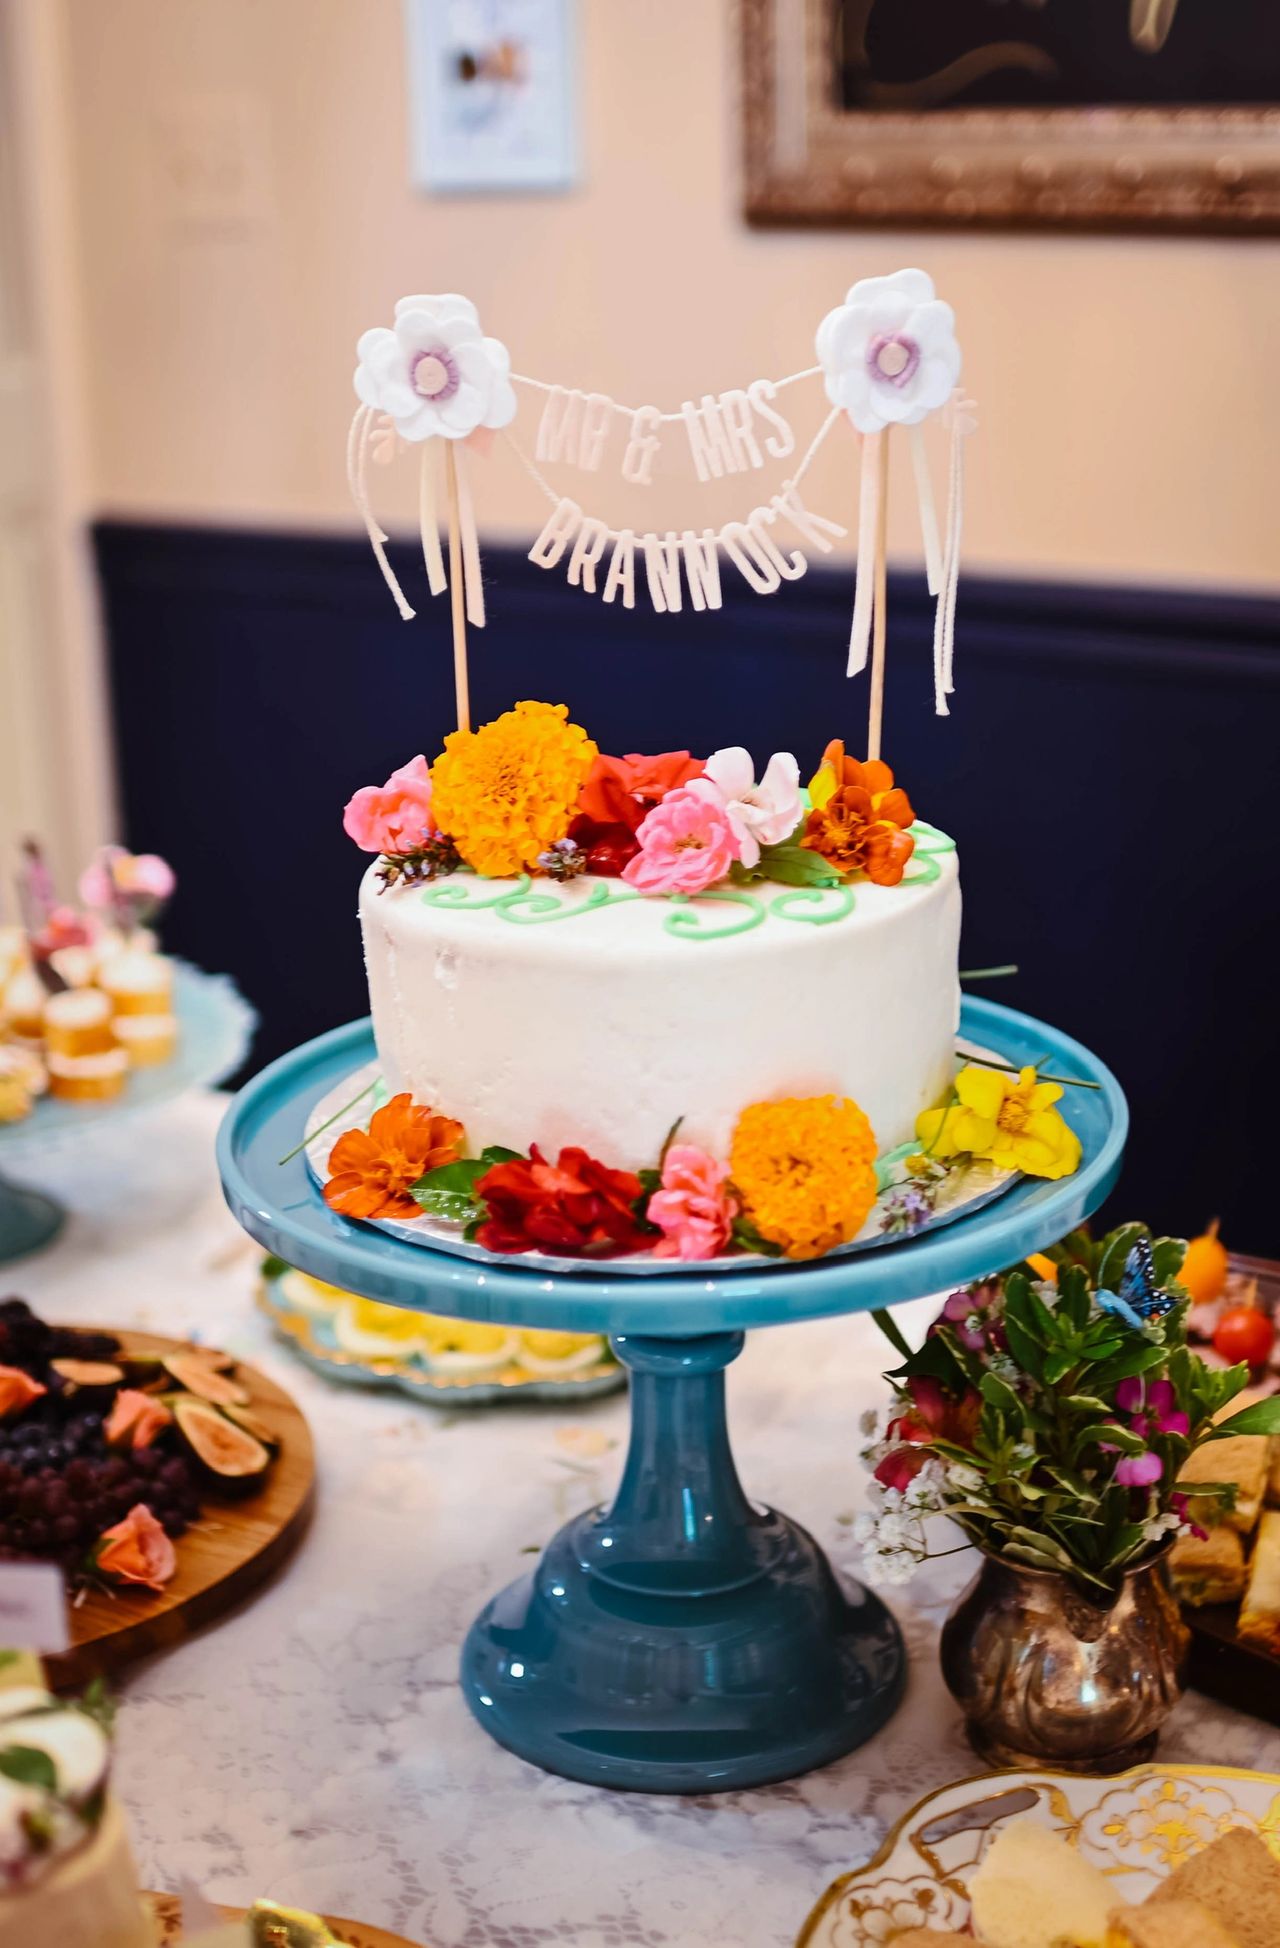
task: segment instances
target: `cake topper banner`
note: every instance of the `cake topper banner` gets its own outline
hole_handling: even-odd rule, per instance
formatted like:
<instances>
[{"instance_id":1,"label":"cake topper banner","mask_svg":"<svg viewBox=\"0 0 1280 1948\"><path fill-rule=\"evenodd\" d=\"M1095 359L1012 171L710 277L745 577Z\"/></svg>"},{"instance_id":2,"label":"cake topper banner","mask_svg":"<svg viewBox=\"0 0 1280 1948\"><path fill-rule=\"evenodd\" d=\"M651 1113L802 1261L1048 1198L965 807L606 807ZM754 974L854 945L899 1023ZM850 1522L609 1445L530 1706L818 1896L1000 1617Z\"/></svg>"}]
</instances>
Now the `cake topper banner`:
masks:
<instances>
[{"instance_id":1,"label":"cake topper banner","mask_svg":"<svg viewBox=\"0 0 1280 1948\"><path fill-rule=\"evenodd\" d=\"M952 313L922 270L904 270L889 277L860 280L817 327L817 364L781 378L765 378L682 402L677 411L621 404L607 394L555 385L512 372L506 345L484 334L474 304L457 294L408 297L397 303L393 326L366 331L358 342L355 387L359 402L348 441L348 482L382 573L404 620L415 615L390 564L369 494L368 461L389 463L402 446L419 445L419 527L428 587L434 596L450 590L459 725L469 727L465 628L485 626L485 609L469 460L501 433L552 509L528 554L544 570L563 566L571 585L631 608L641 581L656 614L720 608L722 556L756 594L769 594L806 573L809 549L827 554L848 529L805 505L798 488L817 452L842 419L852 426L860 449L856 574L847 668L855 676L872 663L868 756L878 756L884 691L889 434L896 425L906 430L929 589L936 601L933 655L936 711L948 715L963 501L963 441L976 425L973 404L957 391L961 362ZM656 525L643 531L613 527L547 483L539 464L565 464L594 475L611 450L624 480L650 486L671 427L701 483L754 473L795 454L798 442L791 418L777 402L784 390L820 376L831 408L797 466L776 491L718 529ZM940 524L921 426L945 408L950 434L945 521ZM517 411L516 383L544 395L532 459L507 431ZM450 561L446 570L439 532L443 504Z\"/></svg>"}]
</instances>

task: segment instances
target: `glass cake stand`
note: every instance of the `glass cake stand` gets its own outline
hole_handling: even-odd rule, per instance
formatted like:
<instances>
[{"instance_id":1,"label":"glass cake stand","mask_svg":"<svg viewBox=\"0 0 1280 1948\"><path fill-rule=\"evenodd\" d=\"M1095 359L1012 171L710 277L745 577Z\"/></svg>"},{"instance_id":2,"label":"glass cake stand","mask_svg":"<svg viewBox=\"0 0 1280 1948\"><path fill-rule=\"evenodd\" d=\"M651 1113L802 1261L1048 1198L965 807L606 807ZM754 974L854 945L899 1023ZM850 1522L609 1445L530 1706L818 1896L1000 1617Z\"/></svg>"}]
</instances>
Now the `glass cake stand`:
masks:
<instances>
[{"instance_id":1,"label":"glass cake stand","mask_svg":"<svg viewBox=\"0 0 1280 1948\"><path fill-rule=\"evenodd\" d=\"M597 1785L686 1794L748 1787L802 1774L859 1746L891 1717L905 1686L905 1652L896 1622L874 1593L839 1582L816 1542L791 1518L749 1501L737 1477L726 1426L724 1374L750 1328L895 1305L999 1270L1062 1236L1100 1205L1117 1179L1129 1117L1115 1077L1083 1046L1031 1018L986 1001L964 1001L960 1034L1016 1063L1036 1062L1098 1086L1067 1090L1063 1107L1084 1145L1080 1170L1060 1183L1018 1179L1000 1199L919 1238L802 1266L769 1265L699 1276L695 1267L641 1279L483 1263L406 1242L338 1217L324 1203L296 1149L312 1105L376 1053L368 1019L321 1036L268 1067L235 1098L218 1136L218 1158L226 1199L241 1225L268 1250L313 1276L384 1303L510 1325L608 1333L630 1376L632 1437L614 1505L575 1518L552 1540L536 1567L484 1607L462 1651L462 1689L477 1720L503 1745L543 1768Z\"/></svg>"},{"instance_id":2,"label":"glass cake stand","mask_svg":"<svg viewBox=\"0 0 1280 1948\"><path fill-rule=\"evenodd\" d=\"M208 974L182 961L174 962L174 1009L179 1025L178 1048L170 1061L131 1072L119 1097L100 1104L71 1103L43 1096L24 1120L0 1127L0 1265L42 1249L57 1236L67 1216L64 1207L55 1199L30 1186L12 1181L7 1171L48 1155L51 1149L73 1143L109 1126L113 1132L124 1118L153 1109L196 1087L216 1085L240 1066L248 1052L258 1016L226 974Z\"/></svg>"}]
</instances>

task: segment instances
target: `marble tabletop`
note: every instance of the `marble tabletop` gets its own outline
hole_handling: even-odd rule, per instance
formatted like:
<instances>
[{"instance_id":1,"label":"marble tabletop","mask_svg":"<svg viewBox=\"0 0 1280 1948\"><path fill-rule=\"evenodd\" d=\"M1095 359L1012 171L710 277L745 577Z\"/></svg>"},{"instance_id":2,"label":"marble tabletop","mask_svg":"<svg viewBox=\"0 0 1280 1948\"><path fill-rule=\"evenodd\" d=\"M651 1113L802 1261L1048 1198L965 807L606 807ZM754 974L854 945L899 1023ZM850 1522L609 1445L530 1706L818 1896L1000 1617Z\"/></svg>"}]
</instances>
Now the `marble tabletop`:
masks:
<instances>
[{"instance_id":1,"label":"marble tabletop","mask_svg":"<svg viewBox=\"0 0 1280 1948\"><path fill-rule=\"evenodd\" d=\"M212 1900L241 1905L257 1895L363 1918L435 1948L786 1948L828 1881L872 1855L889 1827L923 1792L979 1770L937 1671L937 1626L972 1569L965 1555L931 1563L915 1583L888 1593L911 1647L910 1689L897 1718L867 1746L825 1770L769 1789L691 1799L612 1794L541 1773L492 1744L472 1722L454 1680L459 1647L471 1617L568 1515L609 1495L622 1456L626 1400L449 1411L325 1383L294 1362L253 1309L256 1253L221 1205L212 1139L225 1098L197 1094L116 1136L87 1137L26 1174L67 1198L76 1212L61 1240L41 1257L0 1269L0 1291L19 1292L50 1318L203 1335L254 1361L290 1389L311 1420L318 1452L319 1498L311 1531L280 1578L219 1624L128 1674L122 1683L118 1775L145 1884L161 1890L193 1880ZM727 1376L735 1451L748 1492L801 1518L840 1566L853 1562L850 1526L862 1493L858 1415L882 1397L883 1342L868 1316L761 1330ZM1280 1770L1280 1732L1190 1694L1169 1721L1162 1756ZM933 1313L928 1301L897 1313L909 1336Z\"/></svg>"}]
</instances>

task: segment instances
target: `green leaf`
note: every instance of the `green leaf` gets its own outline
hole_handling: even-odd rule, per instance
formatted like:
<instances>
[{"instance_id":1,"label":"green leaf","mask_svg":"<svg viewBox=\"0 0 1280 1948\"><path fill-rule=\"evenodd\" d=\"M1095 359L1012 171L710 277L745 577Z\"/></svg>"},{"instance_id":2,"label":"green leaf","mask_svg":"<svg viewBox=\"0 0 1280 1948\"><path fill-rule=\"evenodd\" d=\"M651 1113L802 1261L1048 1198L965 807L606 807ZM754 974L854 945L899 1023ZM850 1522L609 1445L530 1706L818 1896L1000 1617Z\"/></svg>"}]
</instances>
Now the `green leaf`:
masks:
<instances>
[{"instance_id":1,"label":"green leaf","mask_svg":"<svg viewBox=\"0 0 1280 1948\"><path fill-rule=\"evenodd\" d=\"M740 1214L734 1221L731 1232L731 1241L741 1249L775 1257L782 1255L782 1248L762 1235L745 1215Z\"/></svg>"},{"instance_id":2,"label":"green leaf","mask_svg":"<svg viewBox=\"0 0 1280 1948\"><path fill-rule=\"evenodd\" d=\"M1217 1440L1242 1435L1268 1436L1280 1433L1280 1393L1253 1404L1216 1425L1206 1439Z\"/></svg>"},{"instance_id":3,"label":"green leaf","mask_svg":"<svg viewBox=\"0 0 1280 1948\"><path fill-rule=\"evenodd\" d=\"M876 1324L895 1350L904 1360L912 1359L912 1349L888 1310L881 1308L875 1308L871 1315Z\"/></svg>"},{"instance_id":4,"label":"green leaf","mask_svg":"<svg viewBox=\"0 0 1280 1948\"><path fill-rule=\"evenodd\" d=\"M1050 1387L1055 1386L1065 1378L1079 1363L1077 1355L1071 1351L1061 1350L1050 1352L1045 1358L1043 1372L1044 1383Z\"/></svg>"},{"instance_id":5,"label":"green leaf","mask_svg":"<svg viewBox=\"0 0 1280 1948\"><path fill-rule=\"evenodd\" d=\"M1004 1325L1011 1353L1018 1365L1034 1379L1039 1380L1043 1378L1043 1361L1041 1349L1037 1341L1021 1322L1006 1313Z\"/></svg>"},{"instance_id":6,"label":"green leaf","mask_svg":"<svg viewBox=\"0 0 1280 1948\"><path fill-rule=\"evenodd\" d=\"M492 1166L482 1159L464 1159L442 1166L426 1173L411 1189L411 1194L415 1196L422 1190L457 1192L470 1194L479 1178Z\"/></svg>"},{"instance_id":7,"label":"green leaf","mask_svg":"<svg viewBox=\"0 0 1280 1948\"><path fill-rule=\"evenodd\" d=\"M797 845L780 844L762 848L756 875L788 885L804 887L837 887L845 883L844 877L814 851Z\"/></svg>"},{"instance_id":8,"label":"green leaf","mask_svg":"<svg viewBox=\"0 0 1280 1948\"><path fill-rule=\"evenodd\" d=\"M982 1378L980 1390L984 1401L1007 1417L1020 1423L1023 1417L1021 1401L1013 1389L995 1373L988 1371Z\"/></svg>"},{"instance_id":9,"label":"green leaf","mask_svg":"<svg viewBox=\"0 0 1280 1948\"><path fill-rule=\"evenodd\" d=\"M42 1749L15 1744L0 1749L0 1774L20 1784L56 1791L57 1785L57 1770L53 1759Z\"/></svg>"},{"instance_id":10,"label":"green leaf","mask_svg":"<svg viewBox=\"0 0 1280 1948\"><path fill-rule=\"evenodd\" d=\"M1062 1268L1059 1275L1057 1288L1060 1311L1065 1315L1070 1325L1078 1332L1082 1332L1088 1324L1091 1304L1088 1279L1082 1268L1075 1266Z\"/></svg>"},{"instance_id":11,"label":"green leaf","mask_svg":"<svg viewBox=\"0 0 1280 1948\"><path fill-rule=\"evenodd\" d=\"M1179 1238L1162 1237L1152 1241L1152 1254L1154 1273L1157 1285L1162 1287L1176 1281L1187 1252L1187 1240Z\"/></svg>"},{"instance_id":12,"label":"green leaf","mask_svg":"<svg viewBox=\"0 0 1280 1948\"><path fill-rule=\"evenodd\" d=\"M260 1266L260 1274L263 1279L269 1281L275 1281L282 1277L292 1269L283 1259L269 1253L262 1260Z\"/></svg>"},{"instance_id":13,"label":"green leaf","mask_svg":"<svg viewBox=\"0 0 1280 1948\"><path fill-rule=\"evenodd\" d=\"M674 1120L667 1132L660 1150L658 1172L659 1182L662 1167L665 1163L668 1152L676 1138L684 1119L683 1114ZM646 1173L640 1172L642 1179Z\"/></svg>"},{"instance_id":14,"label":"green leaf","mask_svg":"<svg viewBox=\"0 0 1280 1948\"><path fill-rule=\"evenodd\" d=\"M1079 1454L1086 1446L1104 1444L1112 1446L1122 1455L1136 1455L1145 1451L1146 1443L1130 1429L1113 1422L1107 1421L1086 1426L1075 1439L1074 1450Z\"/></svg>"},{"instance_id":15,"label":"green leaf","mask_svg":"<svg viewBox=\"0 0 1280 1948\"><path fill-rule=\"evenodd\" d=\"M1103 1393L1125 1378L1136 1377L1164 1364L1169 1354L1163 1345L1141 1342L1131 1350L1121 1353L1090 1370L1088 1374L1089 1385Z\"/></svg>"},{"instance_id":16,"label":"green leaf","mask_svg":"<svg viewBox=\"0 0 1280 1948\"><path fill-rule=\"evenodd\" d=\"M487 1168L505 1162L521 1161L525 1159L521 1152L499 1145L488 1145L481 1153L479 1162Z\"/></svg>"},{"instance_id":17,"label":"green leaf","mask_svg":"<svg viewBox=\"0 0 1280 1948\"><path fill-rule=\"evenodd\" d=\"M1071 1394L1062 1397L1062 1406L1073 1411L1103 1418L1111 1412L1109 1404L1091 1394Z\"/></svg>"},{"instance_id":18,"label":"green leaf","mask_svg":"<svg viewBox=\"0 0 1280 1948\"><path fill-rule=\"evenodd\" d=\"M639 1201L643 1204L661 1188L662 1175L660 1170L652 1168L642 1168L636 1173L642 1187L642 1197Z\"/></svg>"},{"instance_id":19,"label":"green leaf","mask_svg":"<svg viewBox=\"0 0 1280 1948\"><path fill-rule=\"evenodd\" d=\"M1148 1235L1147 1228L1140 1223L1130 1223L1110 1232L1103 1241L1093 1279L1094 1287L1117 1290L1129 1253L1137 1242Z\"/></svg>"},{"instance_id":20,"label":"green leaf","mask_svg":"<svg viewBox=\"0 0 1280 1948\"><path fill-rule=\"evenodd\" d=\"M464 1225L485 1214L485 1207L481 1201L466 1191L424 1188L416 1185L409 1193L425 1213L439 1219Z\"/></svg>"}]
</instances>

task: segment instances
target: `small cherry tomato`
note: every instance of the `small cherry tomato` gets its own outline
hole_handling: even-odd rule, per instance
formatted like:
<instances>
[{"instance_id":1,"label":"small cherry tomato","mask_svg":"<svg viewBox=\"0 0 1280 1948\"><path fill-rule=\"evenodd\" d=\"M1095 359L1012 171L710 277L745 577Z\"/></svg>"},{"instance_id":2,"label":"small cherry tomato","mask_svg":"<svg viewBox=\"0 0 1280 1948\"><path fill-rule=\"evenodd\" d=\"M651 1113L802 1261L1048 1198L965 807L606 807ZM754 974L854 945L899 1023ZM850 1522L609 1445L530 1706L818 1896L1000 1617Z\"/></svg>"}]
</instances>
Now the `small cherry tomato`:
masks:
<instances>
[{"instance_id":1,"label":"small cherry tomato","mask_svg":"<svg viewBox=\"0 0 1280 1948\"><path fill-rule=\"evenodd\" d=\"M1246 1363L1252 1368L1262 1367L1268 1362L1275 1342L1275 1326L1271 1318L1256 1307L1236 1306L1223 1312L1214 1331L1213 1344L1216 1351L1231 1364Z\"/></svg>"}]
</instances>

